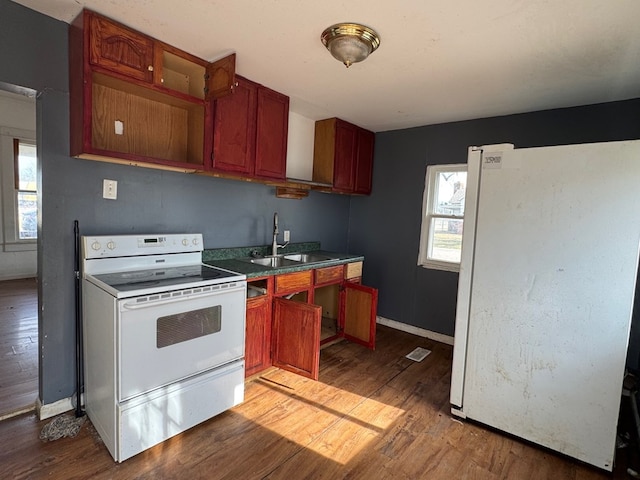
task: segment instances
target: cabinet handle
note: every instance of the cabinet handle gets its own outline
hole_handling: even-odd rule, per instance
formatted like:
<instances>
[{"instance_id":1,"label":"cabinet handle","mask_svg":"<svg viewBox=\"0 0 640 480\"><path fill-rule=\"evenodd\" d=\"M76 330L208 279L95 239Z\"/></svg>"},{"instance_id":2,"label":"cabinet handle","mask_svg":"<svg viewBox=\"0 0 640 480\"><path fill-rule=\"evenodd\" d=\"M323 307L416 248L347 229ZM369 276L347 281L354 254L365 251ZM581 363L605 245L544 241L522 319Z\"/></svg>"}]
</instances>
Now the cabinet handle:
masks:
<instances>
[{"instance_id":1,"label":"cabinet handle","mask_svg":"<svg viewBox=\"0 0 640 480\"><path fill-rule=\"evenodd\" d=\"M153 71L154 69L155 68L151 65L148 66L148 71Z\"/></svg>"}]
</instances>

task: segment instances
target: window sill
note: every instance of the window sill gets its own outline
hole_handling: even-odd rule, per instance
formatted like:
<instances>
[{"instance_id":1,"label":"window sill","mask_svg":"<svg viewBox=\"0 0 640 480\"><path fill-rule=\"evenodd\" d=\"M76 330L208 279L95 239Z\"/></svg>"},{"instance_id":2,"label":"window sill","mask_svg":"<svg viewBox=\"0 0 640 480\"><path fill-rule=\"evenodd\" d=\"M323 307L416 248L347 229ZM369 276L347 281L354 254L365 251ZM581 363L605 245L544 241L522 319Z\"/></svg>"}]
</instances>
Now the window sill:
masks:
<instances>
[{"instance_id":1,"label":"window sill","mask_svg":"<svg viewBox=\"0 0 640 480\"><path fill-rule=\"evenodd\" d=\"M445 271L454 272L459 273L460 269L460 264L458 263L443 262L435 261L426 261L422 263L418 263L418 265L424 268Z\"/></svg>"},{"instance_id":2,"label":"window sill","mask_svg":"<svg viewBox=\"0 0 640 480\"><path fill-rule=\"evenodd\" d=\"M10 252L33 251L37 251L37 243L34 239L34 241L28 241L16 243L5 243L2 249L6 252Z\"/></svg>"}]
</instances>

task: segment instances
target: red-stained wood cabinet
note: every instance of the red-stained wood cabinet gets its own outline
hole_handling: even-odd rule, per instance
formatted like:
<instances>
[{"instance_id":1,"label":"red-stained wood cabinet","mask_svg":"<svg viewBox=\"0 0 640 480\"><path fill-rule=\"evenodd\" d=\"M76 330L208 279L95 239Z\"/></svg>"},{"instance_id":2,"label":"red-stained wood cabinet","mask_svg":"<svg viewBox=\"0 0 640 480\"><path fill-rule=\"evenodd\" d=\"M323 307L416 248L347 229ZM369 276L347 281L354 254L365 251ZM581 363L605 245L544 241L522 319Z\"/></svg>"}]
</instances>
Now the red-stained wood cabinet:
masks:
<instances>
[{"instance_id":1,"label":"red-stained wood cabinet","mask_svg":"<svg viewBox=\"0 0 640 480\"><path fill-rule=\"evenodd\" d=\"M272 297L271 293L273 281L273 277L268 277L261 279L253 279L248 282L249 297L246 303L246 324L245 347L245 377L250 376L271 366Z\"/></svg>"},{"instance_id":2,"label":"red-stained wood cabinet","mask_svg":"<svg viewBox=\"0 0 640 480\"><path fill-rule=\"evenodd\" d=\"M213 149L211 160L211 170L245 176L250 178L283 180L286 175L286 162L289 104L289 97L237 75L237 82L233 94L216 100L214 104Z\"/></svg>"},{"instance_id":3,"label":"red-stained wood cabinet","mask_svg":"<svg viewBox=\"0 0 640 480\"><path fill-rule=\"evenodd\" d=\"M371 194L371 189L375 133L337 118L330 118L323 120L317 121L315 125L314 157L313 164L313 181L330 185L335 192L351 194Z\"/></svg>"},{"instance_id":4,"label":"red-stained wood cabinet","mask_svg":"<svg viewBox=\"0 0 640 480\"><path fill-rule=\"evenodd\" d=\"M204 170L205 161L211 154L211 99L231 93L235 80L235 53L212 64L89 10L84 10L71 24L69 32L71 140L70 151L72 156L96 160L190 171Z\"/></svg>"},{"instance_id":5,"label":"red-stained wood cabinet","mask_svg":"<svg viewBox=\"0 0 640 480\"><path fill-rule=\"evenodd\" d=\"M319 354L321 346L342 337L371 349L375 349L377 290L357 283L361 274L362 262L355 262L354 268L345 266L319 268L313 271L313 277L303 276L301 272L275 276L275 296L273 304L272 351L272 364L281 368L317 380L319 371Z\"/></svg>"}]
</instances>

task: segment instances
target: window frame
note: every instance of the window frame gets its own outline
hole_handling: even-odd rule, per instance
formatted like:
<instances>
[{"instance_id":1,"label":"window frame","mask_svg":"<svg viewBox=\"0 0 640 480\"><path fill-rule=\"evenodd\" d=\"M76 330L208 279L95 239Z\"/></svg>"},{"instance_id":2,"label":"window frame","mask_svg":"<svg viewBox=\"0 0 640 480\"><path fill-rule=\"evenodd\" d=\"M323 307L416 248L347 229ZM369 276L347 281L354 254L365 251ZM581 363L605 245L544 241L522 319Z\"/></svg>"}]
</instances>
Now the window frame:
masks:
<instances>
[{"instance_id":1,"label":"window frame","mask_svg":"<svg viewBox=\"0 0 640 480\"><path fill-rule=\"evenodd\" d=\"M428 165L426 169L425 180L425 186L423 194L420 238L418 260L417 265L425 268L455 272L460 272L460 262L454 262L429 258L428 253L431 249L433 238L433 233L431 228L432 218L442 218L447 219L462 220L464 225L465 215L451 215L434 213L436 202L435 196L437 192L437 187L436 183L440 173L445 172L467 172L468 168L466 163L461 164L442 164Z\"/></svg>"},{"instance_id":2,"label":"window frame","mask_svg":"<svg viewBox=\"0 0 640 480\"><path fill-rule=\"evenodd\" d=\"M2 198L2 249L6 252L33 251L37 250L37 239L19 239L17 197L15 163L14 138L20 142L37 146L36 135L34 131L17 128L0 126L0 165L2 186L1 190ZM41 194L36 190L37 196Z\"/></svg>"},{"instance_id":3,"label":"window frame","mask_svg":"<svg viewBox=\"0 0 640 480\"><path fill-rule=\"evenodd\" d=\"M35 147L37 152L36 142L18 138L13 138L13 153L14 183L15 221L15 233L17 242L37 242L37 229L35 237L23 238L21 236L19 198L21 193L36 195L36 205L38 202L38 196L37 178L35 188L32 190L20 188L20 145Z\"/></svg>"}]
</instances>

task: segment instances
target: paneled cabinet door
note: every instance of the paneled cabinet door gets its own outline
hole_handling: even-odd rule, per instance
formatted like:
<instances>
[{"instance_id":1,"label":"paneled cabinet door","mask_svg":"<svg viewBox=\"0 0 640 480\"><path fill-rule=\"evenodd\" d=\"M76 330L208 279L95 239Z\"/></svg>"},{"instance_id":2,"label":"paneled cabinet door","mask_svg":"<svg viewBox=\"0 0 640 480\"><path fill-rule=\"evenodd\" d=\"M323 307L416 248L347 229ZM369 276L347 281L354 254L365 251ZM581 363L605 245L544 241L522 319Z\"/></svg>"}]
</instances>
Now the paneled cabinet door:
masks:
<instances>
[{"instance_id":1,"label":"paneled cabinet door","mask_svg":"<svg viewBox=\"0 0 640 480\"><path fill-rule=\"evenodd\" d=\"M255 149L255 175L261 177L284 179L286 174L286 160L289 104L289 97L262 86L257 90L256 144Z\"/></svg>"},{"instance_id":2,"label":"paneled cabinet door","mask_svg":"<svg viewBox=\"0 0 640 480\"><path fill-rule=\"evenodd\" d=\"M365 346L371 349L375 349L376 320L378 291L376 289L349 282L345 282L341 294L340 306L341 310L340 315L340 322L343 327L343 334L346 339Z\"/></svg>"},{"instance_id":3,"label":"paneled cabinet door","mask_svg":"<svg viewBox=\"0 0 640 480\"><path fill-rule=\"evenodd\" d=\"M373 132L359 128L357 132L357 152L354 179L354 193L370 195L372 184L372 176L373 158L375 134Z\"/></svg>"},{"instance_id":4,"label":"paneled cabinet door","mask_svg":"<svg viewBox=\"0 0 640 480\"><path fill-rule=\"evenodd\" d=\"M270 366L271 362L271 325L272 321L271 312L271 297L267 295L263 295L265 296L248 299L246 305L245 373L246 378Z\"/></svg>"},{"instance_id":5,"label":"paneled cabinet door","mask_svg":"<svg viewBox=\"0 0 640 480\"><path fill-rule=\"evenodd\" d=\"M319 355L322 308L317 305L297 302L276 297L273 301L273 322L272 339L273 365L286 370L317 380L319 372Z\"/></svg>"},{"instance_id":6,"label":"paneled cabinet door","mask_svg":"<svg viewBox=\"0 0 640 480\"><path fill-rule=\"evenodd\" d=\"M353 191L354 181L354 166L357 150L357 127L337 119L336 125L335 138L335 148L334 171L333 186L335 190L350 193Z\"/></svg>"},{"instance_id":7,"label":"paneled cabinet door","mask_svg":"<svg viewBox=\"0 0 640 480\"><path fill-rule=\"evenodd\" d=\"M130 30L123 26L95 14L90 14L90 46L89 59L92 64L100 66L135 79L151 83L153 79L153 73L154 43L152 39Z\"/></svg>"},{"instance_id":8,"label":"paneled cabinet door","mask_svg":"<svg viewBox=\"0 0 640 480\"><path fill-rule=\"evenodd\" d=\"M219 98L215 102L213 151L212 158L213 169L250 175L253 173L253 169L255 154L255 149L257 85L249 80L237 77L237 84L232 94Z\"/></svg>"}]
</instances>

